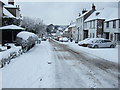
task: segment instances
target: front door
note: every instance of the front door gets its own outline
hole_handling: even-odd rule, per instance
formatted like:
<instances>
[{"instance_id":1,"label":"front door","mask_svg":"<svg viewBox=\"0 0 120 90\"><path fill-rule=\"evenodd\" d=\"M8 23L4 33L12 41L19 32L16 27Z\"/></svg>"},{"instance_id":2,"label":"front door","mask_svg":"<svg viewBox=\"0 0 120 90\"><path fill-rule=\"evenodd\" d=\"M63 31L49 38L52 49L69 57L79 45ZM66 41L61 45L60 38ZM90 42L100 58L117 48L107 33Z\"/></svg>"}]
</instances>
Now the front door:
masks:
<instances>
[{"instance_id":1,"label":"front door","mask_svg":"<svg viewBox=\"0 0 120 90\"><path fill-rule=\"evenodd\" d=\"M84 30L84 38L82 39L88 38L88 30Z\"/></svg>"}]
</instances>

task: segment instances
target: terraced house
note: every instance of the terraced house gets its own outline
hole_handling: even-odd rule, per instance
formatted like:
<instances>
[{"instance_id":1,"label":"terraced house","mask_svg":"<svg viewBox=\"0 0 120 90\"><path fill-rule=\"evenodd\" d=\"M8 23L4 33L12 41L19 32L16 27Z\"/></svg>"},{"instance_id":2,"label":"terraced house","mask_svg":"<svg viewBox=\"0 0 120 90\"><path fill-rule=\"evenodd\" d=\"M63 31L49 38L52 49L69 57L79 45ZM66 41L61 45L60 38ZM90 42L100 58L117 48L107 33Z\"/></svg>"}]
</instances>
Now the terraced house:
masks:
<instances>
[{"instance_id":1,"label":"terraced house","mask_svg":"<svg viewBox=\"0 0 120 90\"><path fill-rule=\"evenodd\" d=\"M15 4L14 0L8 0L8 1L7 5L4 1L3 3L3 0L0 0L0 44L4 45L2 44L9 42L13 42L15 39L16 34L21 30L18 30L18 28L13 30L14 27L20 27L20 26L22 22L22 17L20 13L20 9L19 5L15 5ZM7 28L5 28L6 25ZM12 28L11 26L12 24Z\"/></svg>"},{"instance_id":2,"label":"terraced house","mask_svg":"<svg viewBox=\"0 0 120 90\"><path fill-rule=\"evenodd\" d=\"M111 10L110 8L110 12L112 9L112 13L110 14L109 15L106 19L104 23L104 37L107 39L114 40L112 41L120 42L120 21L119 10L120 8L112 8Z\"/></svg>"}]
</instances>

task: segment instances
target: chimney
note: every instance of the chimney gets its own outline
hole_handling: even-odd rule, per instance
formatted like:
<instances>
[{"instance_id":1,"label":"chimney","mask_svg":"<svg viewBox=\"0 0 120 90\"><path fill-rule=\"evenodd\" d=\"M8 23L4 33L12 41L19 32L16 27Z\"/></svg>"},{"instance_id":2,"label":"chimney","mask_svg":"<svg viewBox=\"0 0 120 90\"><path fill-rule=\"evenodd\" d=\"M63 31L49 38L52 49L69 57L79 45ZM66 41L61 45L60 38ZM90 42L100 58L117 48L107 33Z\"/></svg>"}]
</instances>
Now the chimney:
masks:
<instances>
[{"instance_id":1,"label":"chimney","mask_svg":"<svg viewBox=\"0 0 120 90\"><path fill-rule=\"evenodd\" d=\"M80 12L79 15L80 16L81 16Z\"/></svg>"},{"instance_id":2,"label":"chimney","mask_svg":"<svg viewBox=\"0 0 120 90\"><path fill-rule=\"evenodd\" d=\"M88 11L85 9L83 9L82 14L83 14Z\"/></svg>"},{"instance_id":3,"label":"chimney","mask_svg":"<svg viewBox=\"0 0 120 90\"><path fill-rule=\"evenodd\" d=\"M96 8L93 2L92 6L92 10L97 10L94 8Z\"/></svg>"},{"instance_id":4,"label":"chimney","mask_svg":"<svg viewBox=\"0 0 120 90\"><path fill-rule=\"evenodd\" d=\"M8 0L8 4L14 5L14 0Z\"/></svg>"}]
</instances>

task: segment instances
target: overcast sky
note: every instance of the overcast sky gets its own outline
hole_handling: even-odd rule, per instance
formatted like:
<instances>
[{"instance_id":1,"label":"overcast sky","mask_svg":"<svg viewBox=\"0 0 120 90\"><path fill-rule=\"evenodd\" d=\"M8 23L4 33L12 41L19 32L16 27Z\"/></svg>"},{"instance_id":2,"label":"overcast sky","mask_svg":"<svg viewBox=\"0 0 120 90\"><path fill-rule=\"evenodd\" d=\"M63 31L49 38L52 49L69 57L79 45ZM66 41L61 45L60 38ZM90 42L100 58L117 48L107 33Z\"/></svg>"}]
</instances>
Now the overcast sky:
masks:
<instances>
[{"instance_id":1,"label":"overcast sky","mask_svg":"<svg viewBox=\"0 0 120 90\"><path fill-rule=\"evenodd\" d=\"M21 13L23 16L27 16L35 18L39 18L43 20L45 24L49 24L62 25L68 25L71 21L76 19L77 16L78 18L78 14L81 13L82 9L85 8L88 10L90 10L92 5L92 3L94 3L96 7L97 10L107 7L117 7L117 3L115 2L95 2L91 1L93 2L17 2L14 4L19 4L21 8Z\"/></svg>"}]
</instances>

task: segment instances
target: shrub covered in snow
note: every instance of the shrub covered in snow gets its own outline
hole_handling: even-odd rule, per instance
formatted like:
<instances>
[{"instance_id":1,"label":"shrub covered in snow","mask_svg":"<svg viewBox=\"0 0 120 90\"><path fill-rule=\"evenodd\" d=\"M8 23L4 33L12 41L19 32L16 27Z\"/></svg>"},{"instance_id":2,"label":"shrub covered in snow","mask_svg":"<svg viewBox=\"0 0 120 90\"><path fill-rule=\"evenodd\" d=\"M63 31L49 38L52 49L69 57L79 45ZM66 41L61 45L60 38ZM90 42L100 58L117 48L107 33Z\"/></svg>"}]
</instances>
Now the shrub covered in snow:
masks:
<instances>
[{"instance_id":1,"label":"shrub covered in snow","mask_svg":"<svg viewBox=\"0 0 120 90\"><path fill-rule=\"evenodd\" d=\"M38 36L35 34L30 32L24 31L23 31L19 33L18 32L16 41L17 45L23 46L22 47L24 52L28 51L28 50L34 46L36 41L38 40Z\"/></svg>"},{"instance_id":2,"label":"shrub covered in snow","mask_svg":"<svg viewBox=\"0 0 120 90\"><path fill-rule=\"evenodd\" d=\"M6 46L10 46L10 49L6 49L5 51L0 52L0 67L4 67L6 65L4 64L9 64L11 60L12 59L16 57L21 55L22 53L22 47L20 46L16 46L13 44L6 44Z\"/></svg>"}]
</instances>

